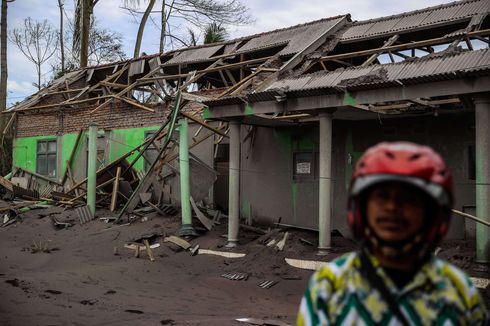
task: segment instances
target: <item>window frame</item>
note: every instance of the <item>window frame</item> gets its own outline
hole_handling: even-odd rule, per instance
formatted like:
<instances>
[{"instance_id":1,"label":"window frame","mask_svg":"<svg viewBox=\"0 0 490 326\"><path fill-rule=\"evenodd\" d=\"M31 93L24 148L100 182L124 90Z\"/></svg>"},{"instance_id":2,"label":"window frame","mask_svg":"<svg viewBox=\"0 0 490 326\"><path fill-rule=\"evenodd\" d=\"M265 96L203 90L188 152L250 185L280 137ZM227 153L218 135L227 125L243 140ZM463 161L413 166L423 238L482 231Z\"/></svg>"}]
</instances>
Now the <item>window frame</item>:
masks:
<instances>
[{"instance_id":1,"label":"window frame","mask_svg":"<svg viewBox=\"0 0 490 326\"><path fill-rule=\"evenodd\" d=\"M58 157L57 152L58 152L57 143L57 139L53 138L49 138L51 139L46 139L38 140L36 144L36 173L50 178L57 178L57 161ZM54 170L54 175L49 175L50 160L54 155L54 161L51 160L51 162L54 162L54 165L50 171ZM45 151L40 151L40 145L45 143ZM54 151L50 150L50 144L54 143ZM44 158L43 162L42 164L40 158Z\"/></svg>"}]
</instances>

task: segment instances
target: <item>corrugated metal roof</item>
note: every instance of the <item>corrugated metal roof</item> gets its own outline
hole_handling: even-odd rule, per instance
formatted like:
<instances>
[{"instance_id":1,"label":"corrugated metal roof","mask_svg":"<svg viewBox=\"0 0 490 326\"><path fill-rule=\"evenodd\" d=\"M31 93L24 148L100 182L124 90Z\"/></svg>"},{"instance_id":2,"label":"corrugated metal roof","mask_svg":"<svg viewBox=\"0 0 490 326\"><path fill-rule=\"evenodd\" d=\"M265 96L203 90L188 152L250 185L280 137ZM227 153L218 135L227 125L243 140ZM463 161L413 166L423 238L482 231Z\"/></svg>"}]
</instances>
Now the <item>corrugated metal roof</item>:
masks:
<instances>
[{"instance_id":1,"label":"corrugated metal roof","mask_svg":"<svg viewBox=\"0 0 490 326\"><path fill-rule=\"evenodd\" d=\"M322 34L328 30L341 20L344 17L335 17L314 22L302 25L295 26L288 28L258 35L250 40L237 51L237 53L244 53L272 47L272 46L286 44L286 47L279 52L279 55L287 55L297 53L303 49Z\"/></svg>"},{"instance_id":2,"label":"corrugated metal roof","mask_svg":"<svg viewBox=\"0 0 490 326\"><path fill-rule=\"evenodd\" d=\"M279 80L273 83L270 88L278 89L288 86L286 87L300 88L304 87L308 81L310 81L311 78L307 76L303 77L301 77L288 80Z\"/></svg>"},{"instance_id":3,"label":"corrugated metal roof","mask_svg":"<svg viewBox=\"0 0 490 326\"><path fill-rule=\"evenodd\" d=\"M403 84L452 78L458 73L464 73L468 71L485 69L490 70L490 49L483 49L475 51L468 51L447 55L424 58L412 61L406 61L398 63L381 65L375 65L367 67L356 67L345 69L339 69L333 72L323 73L318 72L295 79L284 79L271 85L266 91L273 91L279 84L281 88L288 90L286 92L303 91L336 87L344 80L352 80L356 78L363 77L376 76L377 71L381 69L386 73L384 77L359 79L358 83L347 87L364 88L369 85L393 84L398 81L402 82ZM305 78L309 79L305 84Z\"/></svg>"},{"instance_id":4,"label":"corrugated metal roof","mask_svg":"<svg viewBox=\"0 0 490 326\"><path fill-rule=\"evenodd\" d=\"M222 44L217 46L201 47L197 48L193 48L186 50L185 49L181 51L177 54L171 59L164 64L164 66L185 63L189 63L199 61L204 61L210 58L219 50L224 46Z\"/></svg>"},{"instance_id":5,"label":"corrugated metal roof","mask_svg":"<svg viewBox=\"0 0 490 326\"><path fill-rule=\"evenodd\" d=\"M454 79L469 73L476 75L488 74L490 70L490 48L474 51L468 51L418 59L413 61L406 61L397 63L364 67L354 67L346 69L341 68L331 72L317 72L297 78L285 79L276 82L263 92L248 94L247 101L253 102L273 100L278 93L279 89L294 96L299 96L303 97L324 94L330 94L339 92L339 84L347 80L355 82L347 84L347 88L351 90L369 89L383 87L396 86L400 83L404 85ZM217 106L236 103L239 99L235 97L231 97L213 101L207 101L206 105Z\"/></svg>"},{"instance_id":6,"label":"corrugated metal roof","mask_svg":"<svg viewBox=\"0 0 490 326\"><path fill-rule=\"evenodd\" d=\"M88 70L84 69L85 70L79 70L67 73L61 77L53 81L53 83L49 86L28 97L21 102L11 107L12 110L18 110L32 106L42 100L45 95L46 97L48 93L59 89L67 84L70 85L74 82L81 79L81 78L86 76Z\"/></svg>"},{"instance_id":7,"label":"corrugated metal roof","mask_svg":"<svg viewBox=\"0 0 490 326\"><path fill-rule=\"evenodd\" d=\"M459 1L447 4L392 16L384 17L372 20L357 22L343 34L341 41L351 41L357 39L367 38L377 35L393 33L423 26L435 25L440 23L459 20L480 14L481 13L490 12L490 0L468 0L466 1Z\"/></svg>"}]
</instances>

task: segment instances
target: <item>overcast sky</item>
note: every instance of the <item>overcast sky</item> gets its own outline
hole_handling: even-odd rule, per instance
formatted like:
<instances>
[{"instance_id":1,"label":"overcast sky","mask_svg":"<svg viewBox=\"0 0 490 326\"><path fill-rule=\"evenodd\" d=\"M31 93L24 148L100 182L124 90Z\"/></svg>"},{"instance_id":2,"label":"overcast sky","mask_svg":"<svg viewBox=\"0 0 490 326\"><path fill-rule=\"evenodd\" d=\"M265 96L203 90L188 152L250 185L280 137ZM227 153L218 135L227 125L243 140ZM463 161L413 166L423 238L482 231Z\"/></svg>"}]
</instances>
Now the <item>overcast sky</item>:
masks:
<instances>
[{"instance_id":1,"label":"overcast sky","mask_svg":"<svg viewBox=\"0 0 490 326\"><path fill-rule=\"evenodd\" d=\"M228 28L231 38L234 38L298 24L327 17L350 13L353 20L364 20L423 8L449 2L448 0L414 0L401 2L390 0L305 0L301 1L293 0L241 0L249 8L255 22L246 26L232 27ZM133 17L125 10L121 8L123 0L99 0L93 13L101 26L121 33L124 40L124 49L128 57L132 55L135 37L138 27ZM8 105L20 101L26 96L36 92L36 88L31 84L37 79L34 65L28 61L14 45L9 42L8 57ZM8 21L9 30L21 26L24 19L30 17L39 21L46 19L57 29L59 25L59 11L56 0L18 0L9 4ZM158 52L159 44L159 31L150 20L146 28L141 50L149 54ZM73 12L73 0L64 0L67 14L71 16ZM47 63L43 68L44 80L50 79L50 67ZM158 22L159 18L155 13L154 19ZM159 8L158 1L154 8ZM143 0L142 4L147 3Z\"/></svg>"}]
</instances>

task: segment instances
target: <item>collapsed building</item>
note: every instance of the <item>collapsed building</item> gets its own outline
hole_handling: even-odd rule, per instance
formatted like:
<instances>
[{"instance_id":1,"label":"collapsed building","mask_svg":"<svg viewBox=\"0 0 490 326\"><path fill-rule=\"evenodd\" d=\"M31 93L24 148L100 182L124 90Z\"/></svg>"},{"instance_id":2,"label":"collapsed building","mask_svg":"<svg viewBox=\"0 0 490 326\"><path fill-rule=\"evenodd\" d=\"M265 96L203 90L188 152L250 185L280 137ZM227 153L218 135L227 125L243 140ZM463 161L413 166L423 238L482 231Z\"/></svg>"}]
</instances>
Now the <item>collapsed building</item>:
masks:
<instances>
[{"instance_id":1,"label":"collapsed building","mask_svg":"<svg viewBox=\"0 0 490 326\"><path fill-rule=\"evenodd\" d=\"M477 261L488 262L490 203L490 2L483 0L466 0L367 21L353 21L350 15L339 16L219 43L192 47L84 69L69 73L12 108L8 126L15 131L12 182L18 191L35 190L34 197L62 197L62 203L73 203L90 196L89 171L96 171L93 195L99 204L106 202L114 210L120 205L118 220L142 202L148 201L159 209L165 204L189 205L182 192L188 182L193 199L227 211L229 220L228 242L233 246L238 241L240 219L249 223L277 224L319 230L319 249L329 249L333 228L347 236L345 206L349 182L355 163L366 148L382 140L405 140L430 145L445 157L453 172L456 187L455 210L480 217L480 222L454 217L448 238L458 239L467 238L477 241ZM176 159L186 153L183 149L190 148L190 181L185 179ZM94 167L89 164L90 124L92 128ZM173 132L177 118L180 122L178 136Z\"/></svg>"}]
</instances>

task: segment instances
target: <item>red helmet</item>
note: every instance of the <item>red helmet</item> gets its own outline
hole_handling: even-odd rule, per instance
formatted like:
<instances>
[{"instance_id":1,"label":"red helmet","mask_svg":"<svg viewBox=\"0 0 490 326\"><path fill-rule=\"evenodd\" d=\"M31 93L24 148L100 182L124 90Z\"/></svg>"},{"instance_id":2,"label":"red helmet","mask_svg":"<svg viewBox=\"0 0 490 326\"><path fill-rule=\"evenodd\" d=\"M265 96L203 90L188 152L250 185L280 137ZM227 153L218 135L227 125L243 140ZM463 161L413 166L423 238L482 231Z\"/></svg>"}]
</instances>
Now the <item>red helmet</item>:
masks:
<instances>
[{"instance_id":1,"label":"red helmet","mask_svg":"<svg viewBox=\"0 0 490 326\"><path fill-rule=\"evenodd\" d=\"M405 183L416 187L433 199L437 207L433 221L425 236L425 241L435 247L442 239L447 232L453 199L452 176L441 156L429 147L407 142L383 142L367 150L357 164L350 184L348 211L348 222L355 236L359 238L364 237L366 224L360 205L365 190L377 184L393 181Z\"/></svg>"}]
</instances>

